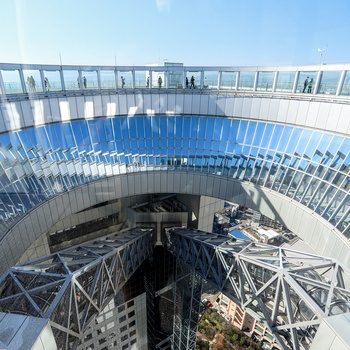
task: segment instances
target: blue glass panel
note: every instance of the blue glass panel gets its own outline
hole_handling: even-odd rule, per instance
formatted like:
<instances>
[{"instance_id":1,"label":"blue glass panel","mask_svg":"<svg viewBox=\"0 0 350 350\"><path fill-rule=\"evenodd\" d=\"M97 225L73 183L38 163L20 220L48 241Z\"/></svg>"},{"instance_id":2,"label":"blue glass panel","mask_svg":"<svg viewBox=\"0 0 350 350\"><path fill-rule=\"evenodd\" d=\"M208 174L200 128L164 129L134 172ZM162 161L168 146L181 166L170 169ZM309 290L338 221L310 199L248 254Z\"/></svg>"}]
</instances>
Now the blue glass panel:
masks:
<instances>
[{"instance_id":1,"label":"blue glass panel","mask_svg":"<svg viewBox=\"0 0 350 350\"><path fill-rule=\"evenodd\" d=\"M249 124L245 140L245 144L251 144L254 136L255 131L257 124L256 122L249 122Z\"/></svg>"},{"instance_id":2,"label":"blue glass panel","mask_svg":"<svg viewBox=\"0 0 350 350\"><path fill-rule=\"evenodd\" d=\"M213 136L213 140L217 140L217 141L221 140L221 134L222 130L223 120L222 118L216 118L215 121L214 131Z\"/></svg>"},{"instance_id":3,"label":"blue glass panel","mask_svg":"<svg viewBox=\"0 0 350 350\"><path fill-rule=\"evenodd\" d=\"M207 124L206 128L205 139L208 140L208 141L213 139L214 128L215 126L215 118L211 118L211 117L207 119Z\"/></svg>"},{"instance_id":4,"label":"blue glass panel","mask_svg":"<svg viewBox=\"0 0 350 350\"><path fill-rule=\"evenodd\" d=\"M96 126L96 120L88 120L88 125L91 137L92 142L94 143L98 143L99 141L99 135Z\"/></svg>"},{"instance_id":5,"label":"blue glass panel","mask_svg":"<svg viewBox=\"0 0 350 350\"><path fill-rule=\"evenodd\" d=\"M75 144L74 136L73 138L73 132L72 128L71 123L63 123L62 126L63 132L67 147L69 148L77 146Z\"/></svg>"},{"instance_id":6,"label":"blue glass panel","mask_svg":"<svg viewBox=\"0 0 350 350\"><path fill-rule=\"evenodd\" d=\"M158 138L159 136L159 127L160 123L159 118L161 117L157 116L153 116L152 119L151 126L152 124L152 137L154 138Z\"/></svg>"},{"instance_id":7,"label":"blue glass panel","mask_svg":"<svg viewBox=\"0 0 350 350\"><path fill-rule=\"evenodd\" d=\"M77 144L78 145L82 145L83 143L83 135L82 135L80 126L81 122L77 121L76 122L72 122L72 127Z\"/></svg>"},{"instance_id":8,"label":"blue glass panel","mask_svg":"<svg viewBox=\"0 0 350 350\"><path fill-rule=\"evenodd\" d=\"M248 124L248 122L243 120L243 121L240 122L240 124L237 137L237 143L241 143L241 145L244 141L247 128Z\"/></svg>"},{"instance_id":9,"label":"blue glass panel","mask_svg":"<svg viewBox=\"0 0 350 350\"><path fill-rule=\"evenodd\" d=\"M235 142L237 141L237 136L239 125L239 121L237 120L233 120L231 124L231 127L229 137L229 141L234 143Z\"/></svg>"},{"instance_id":10,"label":"blue glass panel","mask_svg":"<svg viewBox=\"0 0 350 350\"><path fill-rule=\"evenodd\" d=\"M104 120L104 128L106 136L106 141L112 141L114 140L113 125L113 120L111 118L102 119Z\"/></svg>"},{"instance_id":11,"label":"blue glass panel","mask_svg":"<svg viewBox=\"0 0 350 350\"><path fill-rule=\"evenodd\" d=\"M171 116L167 117L167 136L172 139L173 139L175 131L175 118Z\"/></svg>"},{"instance_id":12,"label":"blue glass panel","mask_svg":"<svg viewBox=\"0 0 350 350\"><path fill-rule=\"evenodd\" d=\"M137 138L137 134L136 119L135 117L131 117L129 118L128 119L129 123L129 127L130 137L131 139L135 139Z\"/></svg>"},{"instance_id":13,"label":"blue glass panel","mask_svg":"<svg viewBox=\"0 0 350 350\"><path fill-rule=\"evenodd\" d=\"M122 117L120 118L119 119L121 128L122 138L124 139L128 139L129 137L129 126L128 119L130 119L126 117Z\"/></svg>"},{"instance_id":14,"label":"blue glass panel","mask_svg":"<svg viewBox=\"0 0 350 350\"><path fill-rule=\"evenodd\" d=\"M182 124L183 122L183 118L181 117L176 117L175 122L175 136L177 139L181 139L183 135L182 132L183 128Z\"/></svg>"},{"instance_id":15,"label":"blue glass panel","mask_svg":"<svg viewBox=\"0 0 350 350\"><path fill-rule=\"evenodd\" d=\"M2 146L6 148L7 147L11 144L10 138L8 134L0 134L0 142Z\"/></svg>"},{"instance_id":16,"label":"blue glass panel","mask_svg":"<svg viewBox=\"0 0 350 350\"><path fill-rule=\"evenodd\" d=\"M53 150L54 150L61 147L59 140L57 138L55 130L56 129L55 125L46 125L46 129L51 145Z\"/></svg>"},{"instance_id":17,"label":"blue glass panel","mask_svg":"<svg viewBox=\"0 0 350 350\"><path fill-rule=\"evenodd\" d=\"M274 132L273 130L273 135L272 135L269 147L271 149L276 150L283 130L283 126L279 125L275 125Z\"/></svg>"},{"instance_id":18,"label":"blue glass panel","mask_svg":"<svg viewBox=\"0 0 350 350\"><path fill-rule=\"evenodd\" d=\"M108 119L104 119L100 118L98 119L96 119L96 124L95 124L97 132L98 133L100 142L106 142L107 140L105 130L105 121Z\"/></svg>"},{"instance_id":19,"label":"blue glass panel","mask_svg":"<svg viewBox=\"0 0 350 350\"><path fill-rule=\"evenodd\" d=\"M167 117L165 116L163 116L159 118L159 136L163 138L168 137L167 124Z\"/></svg>"},{"instance_id":20,"label":"blue glass panel","mask_svg":"<svg viewBox=\"0 0 350 350\"><path fill-rule=\"evenodd\" d=\"M147 138L151 138L152 136L152 119L151 117L147 117L144 119L144 123L145 137Z\"/></svg>"},{"instance_id":21,"label":"blue glass panel","mask_svg":"<svg viewBox=\"0 0 350 350\"><path fill-rule=\"evenodd\" d=\"M261 142L261 147L266 148L268 148L270 142L271 136L273 132L274 126L273 124L266 124L266 125L263 136Z\"/></svg>"},{"instance_id":22,"label":"blue glass panel","mask_svg":"<svg viewBox=\"0 0 350 350\"><path fill-rule=\"evenodd\" d=\"M191 118L186 116L186 117L183 118L183 138L188 138L190 133ZM178 135L177 133L177 137L179 137Z\"/></svg>"},{"instance_id":23,"label":"blue glass panel","mask_svg":"<svg viewBox=\"0 0 350 350\"><path fill-rule=\"evenodd\" d=\"M191 120L191 128L190 137L194 139L196 139L198 134L198 119L200 118L196 117L192 117Z\"/></svg>"},{"instance_id":24,"label":"blue glass panel","mask_svg":"<svg viewBox=\"0 0 350 350\"><path fill-rule=\"evenodd\" d=\"M113 118L113 125L115 140L121 140L122 138L120 123L119 118L115 118L114 120Z\"/></svg>"},{"instance_id":25,"label":"blue glass panel","mask_svg":"<svg viewBox=\"0 0 350 350\"><path fill-rule=\"evenodd\" d=\"M91 144L91 139L90 137L88 125L86 121L81 121L80 124L81 133L83 138L82 143L83 144L87 146Z\"/></svg>"},{"instance_id":26,"label":"blue glass panel","mask_svg":"<svg viewBox=\"0 0 350 350\"><path fill-rule=\"evenodd\" d=\"M286 151L286 153L290 154L294 154L294 151L299 140L300 136L302 130L298 128L294 128L288 144Z\"/></svg>"}]
</instances>

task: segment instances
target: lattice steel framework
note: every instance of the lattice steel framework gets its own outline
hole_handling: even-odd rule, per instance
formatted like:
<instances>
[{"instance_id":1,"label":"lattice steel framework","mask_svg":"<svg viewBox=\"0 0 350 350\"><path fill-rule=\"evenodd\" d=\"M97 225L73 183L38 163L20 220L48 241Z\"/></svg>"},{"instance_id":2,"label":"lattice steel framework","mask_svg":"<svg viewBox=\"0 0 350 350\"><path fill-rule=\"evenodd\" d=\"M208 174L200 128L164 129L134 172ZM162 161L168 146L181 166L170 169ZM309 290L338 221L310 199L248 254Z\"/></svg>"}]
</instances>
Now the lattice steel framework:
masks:
<instances>
[{"instance_id":1,"label":"lattice steel framework","mask_svg":"<svg viewBox=\"0 0 350 350\"><path fill-rule=\"evenodd\" d=\"M133 229L126 232L120 233L98 240L85 243L42 258L31 261L11 268L0 279L0 311L28 315L50 319L50 323L59 349L71 349L79 342L83 331L92 319L100 313L117 292L133 274L146 258L151 256L153 250L152 237L152 229Z\"/></svg>"},{"instance_id":2,"label":"lattice steel framework","mask_svg":"<svg viewBox=\"0 0 350 350\"><path fill-rule=\"evenodd\" d=\"M199 275L240 305L260 321L265 323L282 347L286 348L291 347L296 350L309 348L312 341L323 318L333 315L350 312L350 287L345 285L345 280L349 280L350 270L340 264L337 260L284 248L239 240L200 231L181 228L166 229L165 242L167 247L177 258L181 259Z\"/></svg>"}]
</instances>

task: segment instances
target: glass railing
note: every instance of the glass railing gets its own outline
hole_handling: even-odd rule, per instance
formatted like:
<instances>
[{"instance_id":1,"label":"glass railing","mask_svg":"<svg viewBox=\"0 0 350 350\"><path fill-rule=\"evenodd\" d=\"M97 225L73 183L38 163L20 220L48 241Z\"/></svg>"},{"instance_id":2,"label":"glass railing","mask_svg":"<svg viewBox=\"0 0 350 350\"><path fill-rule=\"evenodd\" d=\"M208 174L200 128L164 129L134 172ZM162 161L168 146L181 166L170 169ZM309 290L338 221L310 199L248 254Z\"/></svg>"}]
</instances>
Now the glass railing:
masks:
<instances>
[{"instance_id":1,"label":"glass railing","mask_svg":"<svg viewBox=\"0 0 350 350\"><path fill-rule=\"evenodd\" d=\"M295 67L221 67L147 66L140 67L72 66L24 65L0 63L0 94L43 93L65 91L95 90L100 89L108 90L139 89L191 89L225 90L246 91L255 91L261 93L285 93L336 96L348 96L350 92L350 65L330 65Z\"/></svg>"}]
</instances>

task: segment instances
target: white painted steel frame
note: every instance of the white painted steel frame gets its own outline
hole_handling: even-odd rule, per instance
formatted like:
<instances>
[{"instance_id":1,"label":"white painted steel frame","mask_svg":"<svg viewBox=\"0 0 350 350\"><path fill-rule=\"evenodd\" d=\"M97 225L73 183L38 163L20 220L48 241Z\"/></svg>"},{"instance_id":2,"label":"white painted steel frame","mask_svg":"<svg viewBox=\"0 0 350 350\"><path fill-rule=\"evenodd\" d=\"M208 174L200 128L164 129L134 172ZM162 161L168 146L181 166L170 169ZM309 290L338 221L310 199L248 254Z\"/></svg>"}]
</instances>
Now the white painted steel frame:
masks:
<instances>
[{"instance_id":1,"label":"white painted steel frame","mask_svg":"<svg viewBox=\"0 0 350 350\"><path fill-rule=\"evenodd\" d=\"M79 342L85 328L103 309L134 273L146 258L150 257L153 251L152 236L153 229L133 229L128 231L111 235L105 238L75 246L51 255L10 268L0 279L0 309L5 312L29 315L50 319L50 323L58 346L63 349L68 349Z\"/></svg>"},{"instance_id":2,"label":"white painted steel frame","mask_svg":"<svg viewBox=\"0 0 350 350\"><path fill-rule=\"evenodd\" d=\"M344 285L344 276L350 274L349 269L341 265L337 260L280 247L238 240L223 236L196 230L190 230L183 228L171 228L166 230L165 245L177 258L182 260L197 273L259 320L265 323L282 347L286 348L291 347L296 350L309 347L323 318L337 314L345 313L350 311L350 287Z\"/></svg>"}]
</instances>

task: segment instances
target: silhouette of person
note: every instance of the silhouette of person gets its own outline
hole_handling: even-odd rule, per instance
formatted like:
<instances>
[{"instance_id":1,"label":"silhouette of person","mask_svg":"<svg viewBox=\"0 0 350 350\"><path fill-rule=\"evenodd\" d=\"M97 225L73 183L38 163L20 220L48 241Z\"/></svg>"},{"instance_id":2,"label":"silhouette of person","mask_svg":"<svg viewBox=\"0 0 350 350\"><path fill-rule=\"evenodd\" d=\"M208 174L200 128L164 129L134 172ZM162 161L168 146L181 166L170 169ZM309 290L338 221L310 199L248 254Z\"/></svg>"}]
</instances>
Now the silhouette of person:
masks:
<instances>
[{"instance_id":1,"label":"silhouette of person","mask_svg":"<svg viewBox=\"0 0 350 350\"><path fill-rule=\"evenodd\" d=\"M29 75L26 80L26 84L27 84L28 91L32 91L31 77L30 79Z\"/></svg>"},{"instance_id":2,"label":"silhouette of person","mask_svg":"<svg viewBox=\"0 0 350 350\"><path fill-rule=\"evenodd\" d=\"M149 88L149 77L147 77L146 83L146 87Z\"/></svg>"},{"instance_id":3,"label":"silhouette of person","mask_svg":"<svg viewBox=\"0 0 350 350\"><path fill-rule=\"evenodd\" d=\"M304 82L304 84L303 93L304 93L308 85L309 81L309 79L308 81L309 77L307 77Z\"/></svg>"},{"instance_id":4,"label":"silhouette of person","mask_svg":"<svg viewBox=\"0 0 350 350\"><path fill-rule=\"evenodd\" d=\"M195 88L195 83L194 85L195 79L193 75L191 78L191 83L190 87L193 88L191 87Z\"/></svg>"},{"instance_id":5,"label":"silhouette of person","mask_svg":"<svg viewBox=\"0 0 350 350\"><path fill-rule=\"evenodd\" d=\"M45 89L46 91L50 91L50 85L49 81L47 77L45 77L44 81L45 85Z\"/></svg>"},{"instance_id":6,"label":"silhouette of person","mask_svg":"<svg viewBox=\"0 0 350 350\"><path fill-rule=\"evenodd\" d=\"M186 88L188 88L189 82L188 77L186 77Z\"/></svg>"},{"instance_id":7,"label":"silhouette of person","mask_svg":"<svg viewBox=\"0 0 350 350\"><path fill-rule=\"evenodd\" d=\"M30 79L32 91L36 91L36 83L32 75L30 78Z\"/></svg>"},{"instance_id":8,"label":"silhouette of person","mask_svg":"<svg viewBox=\"0 0 350 350\"><path fill-rule=\"evenodd\" d=\"M162 79L160 75L158 79L158 84L160 90L162 83Z\"/></svg>"},{"instance_id":9,"label":"silhouette of person","mask_svg":"<svg viewBox=\"0 0 350 350\"><path fill-rule=\"evenodd\" d=\"M125 79L122 75L121 78L121 84L122 90L124 88L125 84Z\"/></svg>"},{"instance_id":10,"label":"silhouette of person","mask_svg":"<svg viewBox=\"0 0 350 350\"><path fill-rule=\"evenodd\" d=\"M312 91L313 83L313 79L312 77L308 83L308 93L311 93Z\"/></svg>"},{"instance_id":11,"label":"silhouette of person","mask_svg":"<svg viewBox=\"0 0 350 350\"><path fill-rule=\"evenodd\" d=\"M87 79L84 75L83 80L83 87L86 88L87 88Z\"/></svg>"}]
</instances>

